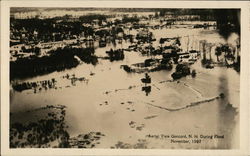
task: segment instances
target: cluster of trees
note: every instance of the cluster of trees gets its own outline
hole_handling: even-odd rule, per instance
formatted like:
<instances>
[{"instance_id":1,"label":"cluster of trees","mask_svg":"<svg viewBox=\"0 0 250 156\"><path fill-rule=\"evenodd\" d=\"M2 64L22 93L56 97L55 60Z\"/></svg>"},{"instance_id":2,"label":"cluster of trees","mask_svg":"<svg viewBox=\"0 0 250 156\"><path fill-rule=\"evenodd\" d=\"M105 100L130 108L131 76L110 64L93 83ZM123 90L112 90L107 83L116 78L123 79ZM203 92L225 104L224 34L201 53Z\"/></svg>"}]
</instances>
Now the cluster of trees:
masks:
<instances>
[{"instance_id":1,"label":"cluster of trees","mask_svg":"<svg viewBox=\"0 0 250 156\"><path fill-rule=\"evenodd\" d=\"M37 55L39 55L41 51L42 50L38 47L33 47L28 49L24 47L26 46L22 46L21 48L24 53L33 53Z\"/></svg>"},{"instance_id":2,"label":"cluster of trees","mask_svg":"<svg viewBox=\"0 0 250 156\"><path fill-rule=\"evenodd\" d=\"M240 34L240 9L219 9L215 11L215 15L217 24L217 28L219 29L219 33L224 37L227 39L229 37L232 32L236 32L239 36Z\"/></svg>"},{"instance_id":3,"label":"cluster of trees","mask_svg":"<svg viewBox=\"0 0 250 156\"><path fill-rule=\"evenodd\" d=\"M240 72L240 53L239 51L240 45L237 45L233 46L229 44L222 44L220 45L215 47L215 54L217 58L216 61L217 63L221 63L226 66L228 67L232 67L238 72ZM214 60L212 60L212 50L211 50L214 45L210 43L207 43L205 40L201 42L203 56L201 61L202 65L206 68L214 68L214 66L212 65L214 62ZM208 54L209 56L206 55Z\"/></svg>"},{"instance_id":4,"label":"cluster of trees","mask_svg":"<svg viewBox=\"0 0 250 156\"><path fill-rule=\"evenodd\" d=\"M224 61L227 66L231 66L234 67L235 70L239 72L240 70L240 56L238 51L236 51L232 50L230 46L226 44L227 45L223 45L216 47L215 52L216 57L217 55L217 62L220 62L219 56L223 55L221 54L224 53ZM228 64L228 60L234 61L233 62L233 64L232 65ZM235 53L237 53L236 57L235 55L234 52Z\"/></svg>"},{"instance_id":5,"label":"cluster of trees","mask_svg":"<svg viewBox=\"0 0 250 156\"><path fill-rule=\"evenodd\" d=\"M85 23L89 23L89 24L93 23L93 20L98 19L100 23L99 22L100 25L102 21L106 21L106 15L85 15L87 16L82 16L77 20L66 20L64 19L69 19L71 17L66 17L64 16L60 18L59 17L55 18L45 19L34 18L30 19L16 19L12 18L10 19L11 27L11 32L13 33L13 37L15 37L19 36L23 39L22 34L26 34L25 35L26 40L31 41L39 41L37 40L46 41L52 41L54 40L59 41L65 39L71 38L73 35L77 35L77 36L84 32L85 36L90 36L94 34L94 31L92 27L88 26L84 26L81 24ZM34 32L37 32L37 35L34 35Z\"/></svg>"},{"instance_id":6,"label":"cluster of trees","mask_svg":"<svg viewBox=\"0 0 250 156\"><path fill-rule=\"evenodd\" d=\"M57 50L53 50L50 52L50 56L37 57L27 58L18 59L15 61L11 61L10 64L10 77L11 79L18 78L23 78L28 77L45 74L56 71L61 71L63 70L72 68L77 66L80 62L76 59L75 60L75 56L79 57L82 61L86 63L90 63L94 65L97 64L98 60L96 56L94 54L94 48L76 48L67 47L63 48L58 48Z\"/></svg>"},{"instance_id":7,"label":"cluster of trees","mask_svg":"<svg viewBox=\"0 0 250 156\"><path fill-rule=\"evenodd\" d=\"M40 87L39 88L40 91L43 87L46 91L48 89L55 88L55 82L56 82L54 78L50 79L52 80L46 80L38 82L30 82L16 83L12 84L13 89L17 91L22 92L23 90L34 89L34 92L36 92L36 88Z\"/></svg>"},{"instance_id":8,"label":"cluster of trees","mask_svg":"<svg viewBox=\"0 0 250 156\"><path fill-rule=\"evenodd\" d=\"M58 141L58 145L56 147L62 148L66 148L69 147L69 134L66 130L65 118L65 114L66 112L64 108L60 108L60 110L57 114L56 110L55 112L51 111L46 117L46 118L41 119L36 122L32 122L26 125L16 122L18 123L11 123L10 128L10 146L11 148L30 147L49 147L48 144L54 141ZM46 109L50 108L50 106L47 107L43 109ZM52 105L51 108L55 109Z\"/></svg>"},{"instance_id":9,"label":"cluster of trees","mask_svg":"<svg viewBox=\"0 0 250 156\"><path fill-rule=\"evenodd\" d=\"M188 64L178 64L176 67L176 71L171 75L174 80L179 79L186 76L191 74L190 68Z\"/></svg>"},{"instance_id":10,"label":"cluster of trees","mask_svg":"<svg viewBox=\"0 0 250 156\"><path fill-rule=\"evenodd\" d=\"M124 58L124 51L121 49L113 50L112 48L111 50L106 52L108 55L111 62L116 61L123 60Z\"/></svg>"},{"instance_id":11,"label":"cluster of trees","mask_svg":"<svg viewBox=\"0 0 250 156\"><path fill-rule=\"evenodd\" d=\"M129 17L125 16L124 18L123 16L122 22L125 23L136 23L140 21L140 20L137 16Z\"/></svg>"},{"instance_id":12,"label":"cluster of trees","mask_svg":"<svg viewBox=\"0 0 250 156\"><path fill-rule=\"evenodd\" d=\"M101 25L102 21L106 21L109 16L100 14L90 14L92 15L88 15L80 16L79 19L82 23L92 23L94 19L95 20L97 20L100 22L97 24Z\"/></svg>"},{"instance_id":13,"label":"cluster of trees","mask_svg":"<svg viewBox=\"0 0 250 156\"><path fill-rule=\"evenodd\" d=\"M107 15L93 14L95 15L88 15L80 16L79 19L70 20L72 17L66 15L62 17L58 17L47 19L31 18L33 19L16 19L12 18L10 19L11 25L11 33L12 33L11 37L15 40L18 36L21 40L21 42L27 42L31 41L35 42L42 41L46 42L53 41L61 41L65 39L73 39L75 35L76 37L82 34L86 37L95 35L99 35L102 37L106 35L115 35L119 33L119 32L123 32L123 28L117 27L113 30L112 28L111 32L105 31L99 31L95 32L94 28L91 26L87 26L83 25L84 23L93 24L97 20L100 26L104 20L109 28L113 24L117 25L118 24L130 22L134 23L139 21L139 18L135 17L125 17L121 20L119 20L112 22L107 22Z\"/></svg>"},{"instance_id":14,"label":"cluster of trees","mask_svg":"<svg viewBox=\"0 0 250 156\"><path fill-rule=\"evenodd\" d=\"M102 37L100 38L109 36L116 37L118 33L124 33L124 31L122 27L113 27L110 29L100 29L94 32L95 35L100 37Z\"/></svg>"}]
</instances>

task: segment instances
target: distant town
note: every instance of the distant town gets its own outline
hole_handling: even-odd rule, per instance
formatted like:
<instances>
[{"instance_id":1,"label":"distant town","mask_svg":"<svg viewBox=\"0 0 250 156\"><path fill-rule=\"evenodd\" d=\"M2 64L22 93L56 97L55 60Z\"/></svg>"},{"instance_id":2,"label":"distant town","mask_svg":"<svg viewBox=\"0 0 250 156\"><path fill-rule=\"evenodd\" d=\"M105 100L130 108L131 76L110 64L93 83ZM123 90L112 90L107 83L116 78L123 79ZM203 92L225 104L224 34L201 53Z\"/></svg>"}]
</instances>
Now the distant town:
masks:
<instances>
[{"instance_id":1,"label":"distant town","mask_svg":"<svg viewBox=\"0 0 250 156\"><path fill-rule=\"evenodd\" d=\"M218 24L215 17L211 16L198 15L199 11L194 10L192 16L192 11L185 14L181 10L146 12L145 14L137 15L136 13L116 12L100 14L95 14L91 13L82 16L78 14L72 15L57 16L57 14L48 15L48 14L43 15L36 12L14 13L11 18L10 37L10 51L11 55L10 59L13 69L11 73L15 75L16 67L20 68L23 66L21 62L26 62L23 60L40 60L51 55L59 49L63 50L67 48L80 49L94 49L98 47L104 47L108 44L121 44L128 41L132 44L129 46L115 51L122 53L126 51L136 50L146 54L155 55L161 55L166 59L173 58L175 63L182 61L191 63L191 62L196 60L202 45L203 51L209 44L203 43L187 43L187 49L181 49L178 35L174 38L163 37L156 39L154 34L149 30L164 29L162 28L180 27L191 27L195 29L201 29L217 28ZM238 71L239 59L239 43L235 43L238 45L225 45L217 46L216 53L218 57L224 52L226 59L226 65L233 65ZM109 59L122 59L122 55L110 55ZM236 29L237 25L229 22L225 26ZM206 60L206 65L209 69L213 66ZM194 44L200 47L197 49L193 49ZM158 42L158 46L152 46L154 42ZM70 67L75 65L66 65ZM187 36L191 38L193 36Z\"/></svg>"}]
</instances>

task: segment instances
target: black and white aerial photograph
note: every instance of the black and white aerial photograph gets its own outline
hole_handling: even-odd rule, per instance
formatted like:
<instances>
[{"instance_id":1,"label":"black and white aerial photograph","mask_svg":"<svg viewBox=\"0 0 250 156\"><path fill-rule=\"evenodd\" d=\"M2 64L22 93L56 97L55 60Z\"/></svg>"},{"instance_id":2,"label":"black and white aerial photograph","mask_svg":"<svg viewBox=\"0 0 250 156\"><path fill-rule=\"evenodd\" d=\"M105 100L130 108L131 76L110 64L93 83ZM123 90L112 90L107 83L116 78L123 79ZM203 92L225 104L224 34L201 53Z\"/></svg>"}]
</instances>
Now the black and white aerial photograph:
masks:
<instances>
[{"instance_id":1,"label":"black and white aerial photograph","mask_svg":"<svg viewBox=\"0 0 250 156\"><path fill-rule=\"evenodd\" d=\"M9 109L9 149L43 148L98 149L187 149L240 149L240 88L241 56L241 8L163 8L144 8L86 7L79 5L79 7L11 7L9 19L9 78Z\"/></svg>"}]
</instances>

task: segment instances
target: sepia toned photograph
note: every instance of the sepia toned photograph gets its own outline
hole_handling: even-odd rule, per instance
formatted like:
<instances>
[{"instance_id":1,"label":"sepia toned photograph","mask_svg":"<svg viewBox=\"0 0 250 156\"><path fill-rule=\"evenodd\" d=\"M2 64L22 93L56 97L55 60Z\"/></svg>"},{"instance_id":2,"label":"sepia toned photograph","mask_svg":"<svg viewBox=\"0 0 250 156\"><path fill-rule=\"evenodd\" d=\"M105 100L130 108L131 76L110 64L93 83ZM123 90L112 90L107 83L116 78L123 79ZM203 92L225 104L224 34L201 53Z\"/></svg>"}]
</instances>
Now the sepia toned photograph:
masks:
<instances>
[{"instance_id":1,"label":"sepia toned photograph","mask_svg":"<svg viewBox=\"0 0 250 156\"><path fill-rule=\"evenodd\" d=\"M26 153L30 150L50 149L51 153L55 150L82 150L84 155L84 150L107 150L114 151L123 149L130 150L200 150L228 150L235 151L244 149L247 128L242 129L245 119L247 107L247 103L242 100L246 90L247 83L246 62L246 46L245 31L246 21L242 20L246 10L239 7L201 7L195 8L154 5L145 4L141 6L138 2L134 7L115 5L109 5L66 5L58 7L46 5L9 6L6 16L8 29L6 42L0 42L8 44L8 51L1 51L1 83L1 95L5 95L1 102L1 113L5 112L6 117L1 124L1 144L10 150L19 150ZM243 82L246 86L242 87Z\"/></svg>"}]
</instances>

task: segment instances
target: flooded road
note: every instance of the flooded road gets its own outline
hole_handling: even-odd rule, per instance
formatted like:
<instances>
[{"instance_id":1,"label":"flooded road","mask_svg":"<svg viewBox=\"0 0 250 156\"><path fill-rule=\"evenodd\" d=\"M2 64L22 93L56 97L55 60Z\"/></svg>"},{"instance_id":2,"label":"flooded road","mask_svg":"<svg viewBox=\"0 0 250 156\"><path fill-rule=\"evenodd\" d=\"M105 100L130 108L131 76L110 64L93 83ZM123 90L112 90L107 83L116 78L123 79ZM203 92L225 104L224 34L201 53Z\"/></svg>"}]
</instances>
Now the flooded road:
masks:
<instances>
[{"instance_id":1,"label":"flooded road","mask_svg":"<svg viewBox=\"0 0 250 156\"><path fill-rule=\"evenodd\" d=\"M18 122L26 123L40 117L35 113L26 112L49 105L61 105L66 106L65 124L69 127L65 128L71 137L76 137L80 134L87 134L91 132L100 132L105 135L100 139L99 143L94 146L96 148L157 148L172 149L176 148L181 149L226 149L239 147L239 104L240 76L237 72L230 68L222 67L216 67L213 69L206 69L202 67L200 59L190 67L196 70L197 74L195 78L188 76L177 81L172 81L171 73L175 70L167 71L158 71L149 73L152 80L150 89L147 94L143 89L144 85L140 79L144 77L144 73L127 73L121 67L121 65L129 65L143 61L152 56L143 56L138 52L130 51L132 52L124 52L125 56L124 60L111 62L109 60L99 59L98 64L94 66L90 64L82 64L72 69L18 81L22 82L26 81L35 82L55 78L57 88L38 91L35 94L33 90L18 92L11 90L10 108L11 114L11 123ZM206 40L210 43L225 43L225 41L215 30L211 30L184 28L165 28L160 30L151 30L157 39L154 46L159 46L159 37L181 37L181 41L182 49L192 49L199 50L199 40ZM200 143L179 143L171 142L171 138L177 135L192 135L205 136L224 135L224 139L212 139L202 138ZM122 44L118 44L114 48L112 44L104 48L97 48L94 53L99 57L106 56L106 51L111 49L127 48L131 43L123 41ZM87 81L77 81L73 83L64 77L67 75L77 77L84 77ZM187 43L186 35L190 35L189 46ZM218 98L222 92L226 96L223 98ZM214 54L212 59L217 59ZM194 105L195 102L201 103ZM209 102L200 102L206 100ZM169 134L170 138L166 138Z\"/></svg>"}]
</instances>

